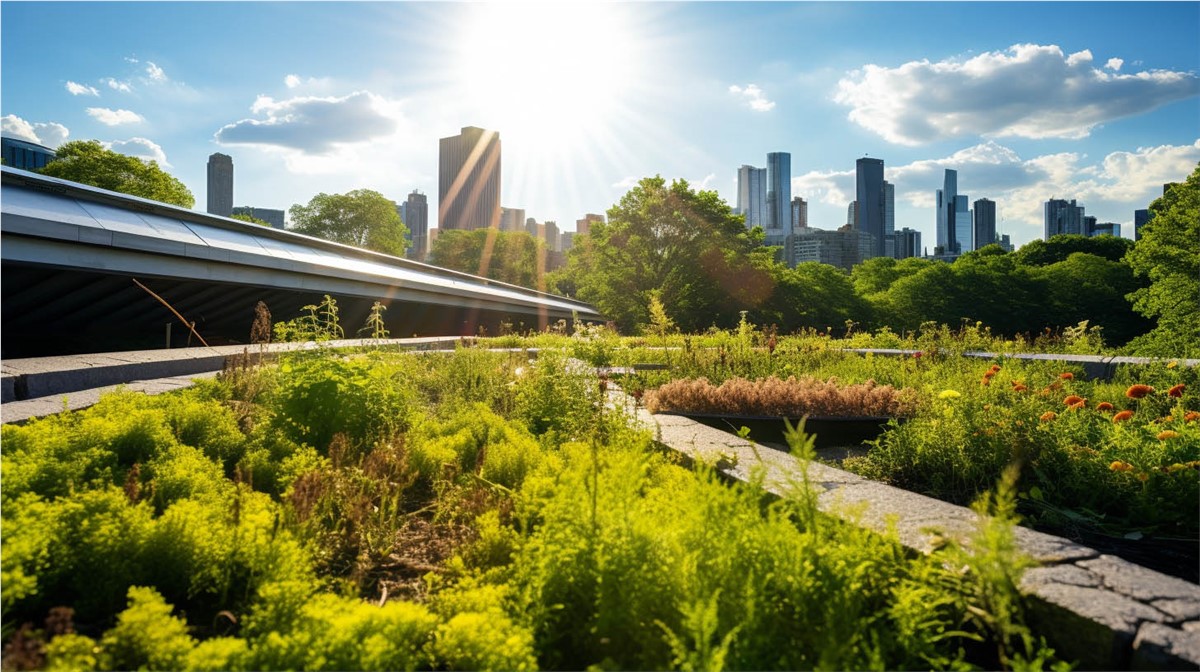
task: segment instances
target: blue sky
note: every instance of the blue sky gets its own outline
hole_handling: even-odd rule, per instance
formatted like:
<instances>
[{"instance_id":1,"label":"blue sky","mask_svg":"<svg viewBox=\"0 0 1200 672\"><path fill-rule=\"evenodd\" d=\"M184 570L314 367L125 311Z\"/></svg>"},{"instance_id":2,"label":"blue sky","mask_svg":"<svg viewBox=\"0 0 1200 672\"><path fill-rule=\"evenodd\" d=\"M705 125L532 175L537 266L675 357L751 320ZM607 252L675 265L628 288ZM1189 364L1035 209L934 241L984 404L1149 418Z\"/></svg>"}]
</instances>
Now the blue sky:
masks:
<instances>
[{"instance_id":1,"label":"blue sky","mask_svg":"<svg viewBox=\"0 0 1200 672\"><path fill-rule=\"evenodd\" d=\"M1131 238L1133 213L1161 193L1162 182L1182 180L1200 161L1200 3L956 3L529 3L5 2L0 7L0 110L4 134L56 146L65 139L97 139L122 152L155 159L189 187L204 210L206 157L218 151L234 157L235 204L284 209L323 193L372 188L399 202L414 188L426 193L436 214L438 139L471 125L498 130L503 144L503 204L570 230L584 213L606 211L640 177L658 174L715 190L734 205L737 166L765 166L768 151L791 152L793 193L809 201L809 225L832 229L844 223L858 156L884 158L886 179L896 184L896 226L916 228L933 247L933 198L945 168L957 168L960 193L997 200L1000 229L1019 245L1041 235L1041 205L1047 198L1076 198L1101 221L1120 222Z\"/></svg>"}]
</instances>

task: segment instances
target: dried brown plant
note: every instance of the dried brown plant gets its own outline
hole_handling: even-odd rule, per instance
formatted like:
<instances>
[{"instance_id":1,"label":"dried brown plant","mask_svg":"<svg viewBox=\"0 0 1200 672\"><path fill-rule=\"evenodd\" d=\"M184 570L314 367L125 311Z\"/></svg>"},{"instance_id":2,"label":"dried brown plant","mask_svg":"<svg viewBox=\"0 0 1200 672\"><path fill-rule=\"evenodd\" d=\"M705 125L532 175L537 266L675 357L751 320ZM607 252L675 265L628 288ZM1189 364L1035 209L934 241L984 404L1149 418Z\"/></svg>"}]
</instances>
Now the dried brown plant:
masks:
<instances>
[{"instance_id":1,"label":"dried brown plant","mask_svg":"<svg viewBox=\"0 0 1200 672\"><path fill-rule=\"evenodd\" d=\"M645 405L651 412L711 414L798 418L803 416L824 417L864 416L883 417L910 417L916 412L917 392L910 388L898 389L890 385L878 385L873 379L859 384L843 385L835 377L824 381L813 378L789 377L786 381L773 376L763 380L752 381L741 378L732 378L715 387L705 378L673 381L647 392L644 397Z\"/></svg>"}]
</instances>

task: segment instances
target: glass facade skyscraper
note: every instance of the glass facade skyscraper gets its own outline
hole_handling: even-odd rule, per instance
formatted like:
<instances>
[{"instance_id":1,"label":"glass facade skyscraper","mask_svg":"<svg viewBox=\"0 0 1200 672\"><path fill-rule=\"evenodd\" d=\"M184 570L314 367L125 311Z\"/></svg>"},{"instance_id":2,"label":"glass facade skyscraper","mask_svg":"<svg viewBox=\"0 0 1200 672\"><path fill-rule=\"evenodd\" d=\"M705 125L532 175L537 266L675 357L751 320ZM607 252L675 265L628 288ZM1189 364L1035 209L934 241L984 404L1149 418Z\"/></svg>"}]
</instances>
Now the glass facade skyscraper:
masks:
<instances>
[{"instance_id":1,"label":"glass facade skyscraper","mask_svg":"<svg viewBox=\"0 0 1200 672\"><path fill-rule=\"evenodd\" d=\"M766 227L766 168L758 168L748 165L742 165L738 171L738 187L737 208L738 214L744 215L747 229L757 226Z\"/></svg>"},{"instance_id":2,"label":"glass facade skyscraper","mask_svg":"<svg viewBox=\"0 0 1200 672\"><path fill-rule=\"evenodd\" d=\"M230 156L219 153L213 153L209 158L207 165L207 212L219 216L230 217L233 213L233 162Z\"/></svg>"},{"instance_id":3,"label":"glass facade skyscraper","mask_svg":"<svg viewBox=\"0 0 1200 672\"><path fill-rule=\"evenodd\" d=\"M791 225L790 154L785 152L774 152L767 155L766 179L767 177L766 194L767 207L764 228L768 230L768 235L772 235L774 229L779 231L775 234L787 235L791 233Z\"/></svg>"},{"instance_id":4,"label":"glass facade skyscraper","mask_svg":"<svg viewBox=\"0 0 1200 672\"><path fill-rule=\"evenodd\" d=\"M1060 199L1050 199L1044 203L1044 239L1048 240L1051 236L1062 234L1084 234L1084 226L1083 221L1085 214L1083 206L1077 206L1075 200L1068 201Z\"/></svg>"},{"instance_id":5,"label":"glass facade skyscraper","mask_svg":"<svg viewBox=\"0 0 1200 672\"><path fill-rule=\"evenodd\" d=\"M973 202L974 234L973 246L975 250L997 242L996 231L996 203L990 199L982 198Z\"/></svg>"},{"instance_id":6,"label":"glass facade skyscraper","mask_svg":"<svg viewBox=\"0 0 1200 672\"><path fill-rule=\"evenodd\" d=\"M887 210L884 175L884 160L863 157L856 161L856 199L855 228L872 236L871 250L862 256L866 258L886 256L886 239L885 222Z\"/></svg>"},{"instance_id":7,"label":"glass facade skyscraper","mask_svg":"<svg viewBox=\"0 0 1200 672\"><path fill-rule=\"evenodd\" d=\"M475 127L463 127L459 135L439 139L439 197L438 228L448 230L470 230L499 227L500 218L501 162L501 141L497 132Z\"/></svg>"}]
</instances>

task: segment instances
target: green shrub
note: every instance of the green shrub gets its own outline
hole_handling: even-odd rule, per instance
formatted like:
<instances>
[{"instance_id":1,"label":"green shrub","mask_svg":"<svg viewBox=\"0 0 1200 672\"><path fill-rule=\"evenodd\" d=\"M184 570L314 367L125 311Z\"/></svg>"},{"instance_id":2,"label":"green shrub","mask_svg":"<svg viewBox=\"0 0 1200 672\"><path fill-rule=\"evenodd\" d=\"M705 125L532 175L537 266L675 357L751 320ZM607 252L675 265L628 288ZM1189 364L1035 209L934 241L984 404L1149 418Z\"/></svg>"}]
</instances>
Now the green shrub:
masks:
<instances>
[{"instance_id":1,"label":"green shrub","mask_svg":"<svg viewBox=\"0 0 1200 672\"><path fill-rule=\"evenodd\" d=\"M75 672L88 671L97 669L103 656L103 650L95 640L89 637L74 633L67 633L53 638L45 647L46 659L46 670L56 672Z\"/></svg>"},{"instance_id":2,"label":"green shrub","mask_svg":"<svg viewBox=\"0 0 1200 672\"><path fill-rule=\"evenodd\" d=\"M242 639L231 637L216 637L199 642L188 654L184 668L188 672L236 672L249 669L250 649L248 643Z\"/></svg>"},{"instance_id":3,"label":"green shrub","mask_svg":"<svg viewBox=\"0 0 1200 672\"><path fill-rule=\"evenodd\" d=\"M122 669L127 670L142 669L163 670L182 669L196 642L188 635L186 623L181 619L171 615L172 609L154 589L134 586L128 589L129 606L117 616L117 626L106 632L101 641L106 669Z\"/></svg>"},{"instance_id":4,"label":"green shrub","mask_svg":"<svg viewBox=\"0 0 1200 672\"><path fill-rule=\"evenodd\" d=\"M515 671L536 670L538 666L533 647L533 635L502 614L493 612L489 613L468 612L456 614L446 622L438 626L432 650L434 659L441 668L452 670L511 670Z\"/></svg>"}]
</instances>

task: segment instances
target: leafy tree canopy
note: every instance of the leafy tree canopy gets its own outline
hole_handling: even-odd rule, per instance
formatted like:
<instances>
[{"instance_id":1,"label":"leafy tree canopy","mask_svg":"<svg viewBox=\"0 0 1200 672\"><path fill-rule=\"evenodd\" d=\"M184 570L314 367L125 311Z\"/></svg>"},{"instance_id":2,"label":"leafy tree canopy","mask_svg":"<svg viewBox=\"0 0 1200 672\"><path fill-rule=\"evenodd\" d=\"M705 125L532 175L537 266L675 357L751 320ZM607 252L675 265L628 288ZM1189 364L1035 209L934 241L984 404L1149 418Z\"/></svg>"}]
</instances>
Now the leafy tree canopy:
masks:
<instances>
[{"instance_id":1,"label":"leafy tree canopy","mask_svg":"<svg viewBox=\"0 0 1200 672\"><path fill-rule=\"evenodd\" d=\"M402 221L394 203L378 192L372 190L358 189L345 194L330 194L320 193L312 198L307 205L293 205L289 210L293 231L341 243L402 257L408 246L407 238L409 231Z\"/></svg>"},{"instance_id":2,"label":"leafy tree canopy","mask_svg":"<svg viewBox=\"0 0 1200 672\"><path fill-rule=\"evenodd\" d=\"M270 223L266 221L247 214L235 213L230 218L263 226L270 227Z\"/></svg>"},{"instance_id":3,"label":"leafy tree canopy","mask_svg":"<svg viewBox=\"0 0 1200 672\"><path fill-rule=\"evenodd\" d=\"M457 270L508 283L533 288L539 287L539 255L544 254L544 244L524 231L508 232L491 229L468 230L444 230L435 241L430 252L429 263L446 268Z\"/></svg>"},{"instance_id":4,"label":"leafy tree canopy","mask_svg":"<svg viewBox=\"0 0 1200 672\"><path fill-rule=\"evenodd\" d=\"M627 332L650 322L649 306L655 291L668 317L684 331L699 331L711 326L731 326L737 322L739 310L760 307L773 295L776 285L772 250L762 247L762 232L747 231L742 217L734 213L715 191L693 191L685 180L674 180L669 186L661 176L643 179L608 211L608 221L595 224L580 245L572 249L569 271L580 299L590 302Z\"/></svg>"},{"instance_id":5,"label":"leafy tree canopy","mask_svg":"<svg viewBox=\"0 0 1200 672\"><path fill-rule=\"evenodd\" d=\"M1106 235L1091 237L1074 234L1062 234L1053 236L1047 241L1038 239L1025 244L1015 252L1018 262L1031 266L1044 266L1066 260L1072 253L1081 252L1091 254L1113 261L1120 261L1133 245L1133 241L1123 238Z\"/></svg>"},{"instance_id":6,"label":"leafy tree canopy","mask_svg":"<svg viewBox=\"0 0 1200 672\"><path fill-rule=\"evenodd\" d=\"M56 158L40 170L42 174L186 208L192 208L195 202L192 194L182 182L159 168L155 160L147 161L105 149L98 140L66 142L56 150Z\"/></svg>"},{"instance_id":7,"label":"leafy tree canopy","mask_svg":"<svg viewBox=\"0 0 1200 672\"><path fill-rule=\"evenodd\" d=\"M1153 330L1131 343L1131 350L1137 354L1170 357L1200 357L1200 163L1196 168L1183 184L1177 185L1151 204L1152 218L1142 229L1142 237L1128 252L1125 258L1135 274L1149 280L1149 285L1128 294L1135 310L1158 322Z\"/></svg>"}]
</instances>

